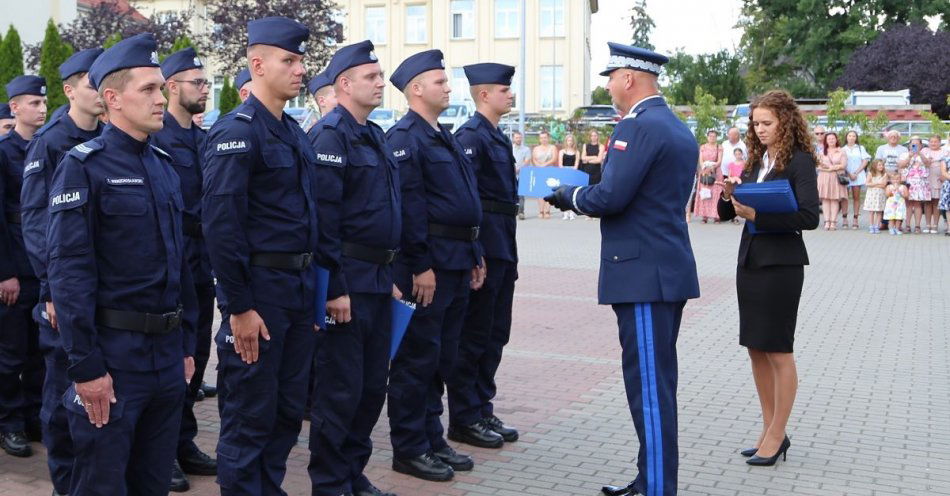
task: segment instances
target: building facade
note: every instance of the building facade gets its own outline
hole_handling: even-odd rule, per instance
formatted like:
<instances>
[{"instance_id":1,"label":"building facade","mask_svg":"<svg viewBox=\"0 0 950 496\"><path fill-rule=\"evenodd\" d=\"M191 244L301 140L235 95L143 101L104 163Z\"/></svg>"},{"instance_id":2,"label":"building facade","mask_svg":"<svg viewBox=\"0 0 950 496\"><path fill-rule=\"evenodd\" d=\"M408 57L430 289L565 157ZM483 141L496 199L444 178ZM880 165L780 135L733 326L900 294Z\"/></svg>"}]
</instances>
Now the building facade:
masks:
<instances>
[{"instance_id":1,"label":"building facade","mask_svg":"<svg viewBox=\"0 0 950 496\"><path fill-rule=\"evenodd\" d=\"M524 100L526 112L551 115L566 119L577 107L590 103L590 16L598 10L598 0L525 0L526 66L520 68L522 0L337 0L343 14L344 44L369 39L374 43L377 55L386 74L391 74L402 60L415 53L434 48L443 50L454 101L470 99L467 81L462 68L466 65L481 62L497 62L517 67L513 87L517 94L523 77L526 93L515 97ZM383 106L403 111L407 106L404 98L391 84L385 91Z\"/></svg>"}]
</instances>

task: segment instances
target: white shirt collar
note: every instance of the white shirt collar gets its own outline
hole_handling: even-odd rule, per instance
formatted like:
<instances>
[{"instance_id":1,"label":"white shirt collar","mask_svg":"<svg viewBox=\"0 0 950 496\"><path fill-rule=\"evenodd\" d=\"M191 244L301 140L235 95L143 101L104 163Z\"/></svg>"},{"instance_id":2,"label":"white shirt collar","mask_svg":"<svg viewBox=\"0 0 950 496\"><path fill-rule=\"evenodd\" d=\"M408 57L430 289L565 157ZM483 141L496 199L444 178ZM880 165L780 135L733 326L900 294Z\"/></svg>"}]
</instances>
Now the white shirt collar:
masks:
<instances>
[{"instance_id":1,"label":"white shirt collar","mask_svg":"<svg viewBox=\"0 0 950 496\"><path fill-rule=\"evenodd\" d=\"M627 115L628 116L637 116L634 112L640 105L646 101L654 98L658 98L663 99L662 95L658 94L655 94L642 99L634 104L631 108Z\"/></svg>"}]
</instances>

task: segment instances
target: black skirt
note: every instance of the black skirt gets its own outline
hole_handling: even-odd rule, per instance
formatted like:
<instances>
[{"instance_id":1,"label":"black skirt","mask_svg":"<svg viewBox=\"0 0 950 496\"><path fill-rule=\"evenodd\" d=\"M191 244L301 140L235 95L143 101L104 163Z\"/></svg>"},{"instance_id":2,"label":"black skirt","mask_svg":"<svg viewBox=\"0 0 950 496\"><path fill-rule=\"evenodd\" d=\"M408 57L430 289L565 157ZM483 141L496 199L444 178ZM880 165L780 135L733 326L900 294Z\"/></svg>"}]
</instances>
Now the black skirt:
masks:
<instances>
[{"instance_id":1,"label":"black skirt","mask_svg":"<svg viewBox=\"0 0 950 496\"><path fill-rule=\"evenodd\" d=\"M759 351L792 353L796 323L804 276L804 266L771 266L755 269L738 266L736 279L740 321L740 345Z\"/></svg>"}]
</instances>

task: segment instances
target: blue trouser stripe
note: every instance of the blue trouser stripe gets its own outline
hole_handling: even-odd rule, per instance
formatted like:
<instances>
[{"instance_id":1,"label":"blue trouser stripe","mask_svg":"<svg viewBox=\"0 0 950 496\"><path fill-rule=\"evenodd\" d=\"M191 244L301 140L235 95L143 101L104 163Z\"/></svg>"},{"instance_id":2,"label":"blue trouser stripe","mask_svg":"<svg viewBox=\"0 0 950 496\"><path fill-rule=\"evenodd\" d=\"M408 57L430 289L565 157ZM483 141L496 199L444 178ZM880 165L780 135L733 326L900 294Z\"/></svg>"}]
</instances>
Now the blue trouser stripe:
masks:
<instances>
[{"instance_id":1,"label":"blue trouser stripe","mask_svg":"<svg viewBox=\"0 0 950 496\"><path fill-rule=\"evenodd\" d=\"M650 393L649 402L645 401L644 405L649 404L654 418L653 426L655 447L654 451L655 461L655 484L649 484L650 489L655 488L655 494L660 495L664 493L663 443L662 432L662 424L656 374L652 305L648 303L644 307L646 346L647 350L646 359L649 363L648 368L650 385L649 389Z\"/></svg>"},{"instance_id":2,"label":"blue trouser stripe","mask_svg":"<svg viewBox=\"0 0 950 496\"><path fill-rule=\"evenodd\" d=\"M652 400L650 390L651 384L648 378L650 374L649 370L652 366L647 357L646 340L646 335L644 327L644 319L643 304L636 303L635 311L638 353L640 357L639 364L641 379L641 392L647 455L647 496L656 494L654 482L663 476L657 474L656 467L656 448L653 409L649 407Z\"/></svg>"}]
</instances>

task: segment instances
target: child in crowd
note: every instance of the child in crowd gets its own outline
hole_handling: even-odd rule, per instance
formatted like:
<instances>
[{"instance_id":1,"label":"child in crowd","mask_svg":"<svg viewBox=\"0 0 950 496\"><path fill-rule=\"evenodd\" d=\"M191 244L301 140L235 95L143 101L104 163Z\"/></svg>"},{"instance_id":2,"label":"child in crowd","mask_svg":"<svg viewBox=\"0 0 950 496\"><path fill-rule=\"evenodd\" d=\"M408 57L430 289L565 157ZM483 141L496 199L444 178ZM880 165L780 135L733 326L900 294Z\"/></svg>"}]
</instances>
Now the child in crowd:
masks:
<instances>
[{"instance_id":1,"label":"child in crowd","mask_svg":"<svg viewBox=\"0 0 950 496\"><path fill-rule=\"evenodd\" d=\"M885 208L886 198L885 190L888 180L883 160L878 159L873 161L870 167L870 176L867 181L867 191L863 209L869 212L870 216L870 221L869 232L872 234L879 234L881 222Z\"/></svg>"},{"instance_id":2,"label":"child in crowd","mask_svg":"<svg viewBox=\"0 0 950 496\"><path fill-rule=\"evenodd\" d=\"M902 184L900 173L892 173L889 178L889 183L885 190L887 197L884 210L884 219L888 220L889 231L891 235L902 235L901 225L906 216L907 209L905 199L908 195L908 191L906 186Z\"/></svg>"}]
</instances>

